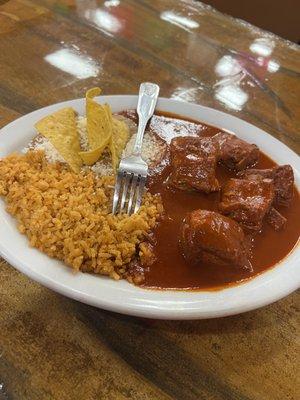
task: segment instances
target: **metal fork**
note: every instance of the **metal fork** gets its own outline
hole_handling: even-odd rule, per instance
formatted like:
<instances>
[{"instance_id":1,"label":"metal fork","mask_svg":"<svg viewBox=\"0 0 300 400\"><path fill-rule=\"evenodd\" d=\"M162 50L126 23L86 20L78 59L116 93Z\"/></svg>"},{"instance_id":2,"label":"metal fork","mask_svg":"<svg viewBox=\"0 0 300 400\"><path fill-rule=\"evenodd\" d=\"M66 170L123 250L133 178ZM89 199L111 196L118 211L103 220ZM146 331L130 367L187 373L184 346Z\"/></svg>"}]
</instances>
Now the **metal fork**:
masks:
<instances>
[{"instance_id":1,"label":"metal fork","mask_svg":"<svg viewBox=\"0 0 300 400\"><path fill-rule=\"evenodd\" d=\"M145 130L147 123L152 116L155 108L159 92L159 86L152 83L145 82L140 85L139 95L137 109L139 120L137 135L132 154L121 159L117 175L113 200L112 214L125 213L130 214L137 212L141 205L143 193L145 188L146 180L148 172L148 164L141 158L142 144Z\"/></svg>"}]
</instances>

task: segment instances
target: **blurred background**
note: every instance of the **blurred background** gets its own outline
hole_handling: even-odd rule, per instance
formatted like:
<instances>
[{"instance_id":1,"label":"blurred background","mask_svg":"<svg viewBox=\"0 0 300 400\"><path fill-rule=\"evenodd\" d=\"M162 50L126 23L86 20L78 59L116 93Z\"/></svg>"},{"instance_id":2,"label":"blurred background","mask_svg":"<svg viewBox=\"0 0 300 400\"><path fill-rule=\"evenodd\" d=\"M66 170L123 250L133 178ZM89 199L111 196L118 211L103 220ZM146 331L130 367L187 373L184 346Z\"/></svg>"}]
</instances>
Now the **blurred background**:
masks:
<instances>
[{"instance_id":1,"label":"blurred background","mask_svg":"<svg viewBox=\"0 0 300 400\"><path fill-rule=\"evenodd\" d=\"M245 1L239 0L204 0L204 2L214 7L220 11L228 14L234 17L242 19L261 28L272 32L280 36L289 40L300 44L300 0L287 0L283 1L273 0L249 0Z\"/></svg>"}]
</instances>

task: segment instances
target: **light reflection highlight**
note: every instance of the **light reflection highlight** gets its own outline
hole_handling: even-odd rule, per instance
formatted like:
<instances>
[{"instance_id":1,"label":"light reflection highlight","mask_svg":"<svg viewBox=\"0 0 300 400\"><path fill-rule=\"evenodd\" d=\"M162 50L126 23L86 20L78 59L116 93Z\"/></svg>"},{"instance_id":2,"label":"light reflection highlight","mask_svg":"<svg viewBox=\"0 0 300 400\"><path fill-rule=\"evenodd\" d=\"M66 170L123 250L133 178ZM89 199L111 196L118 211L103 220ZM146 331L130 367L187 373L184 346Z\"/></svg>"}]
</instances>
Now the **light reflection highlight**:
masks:
<instances>
[{"instance_id":1,"label":"light reflection highlight","mask_svg":"<svg viewBox=\"0 0 300 400\"><path fill-rule=\"evenodd\" d=\"M236 111L240 111L241 110L248 99L249 95L236 84L229 84L225 86L220 86L216 89L215 96L218 100L226 105L232 109Z\"/></svg>"},{"instance_id":2,"label":"light reflection highlight","mask_svg":"<svg viewBox=\"0 0 300 400\"><path fill-rule=\"evenodd\" d=\"M79 16L89 21L97 27L106 32L110 34L115 34L123 29L123 22L117 17L108 11L100 8L99 9L96 0L91 0L87 6L84 1L77 0L76 3L77 8L76 9ZM112 7L117 7L121 2L114 0L109 0L105 1L104 5L109 9Z\"/></svg>"},{"instance_id":3,"label":"light reflection highlight","mask_svg":"<svg viewBox=\"0 0 300 400\"><path fill-rule=\"evenodd\" d=\"M200 26L198 22L193 20L190 18L175 13L171 11L165 11L160 14L160 18L165 21L167 21L182 28L194 29L199 27Z\"/></svg>"},{"instance_id":4,"label":"light reflection highlight","mask_svg":"<svg viewBox=\"0 0 300 400\"><path fill-rule=\"evenodd\" d=\"M195 88L191 88L177 87L173 93L172 92L171 98L176 100L189 102L193 102L196 100L199 90L201 90L201 87Z\"/></svg>"},{"instance_id":5,"label":"light reflection highlight","mask_svg":"<svg viewBox=\"0 0 300 400\"><path fill-rule=\"evenodd\" d=\"M251 43L250 47L249 47L252 52L264 57L267 57L271 55L275 46L274 42L267 38L257 38Z\"/></svg>"},{"instance_id":6,"label":"light reflection highlight","mask_svg":"<svg viewBox=\"0 0 300 400\"><path fill-rule=\"evenodd\" d=\"M104 6L107 7L116 7L120 5L120 1L118 0L108 0L104 2Z\"/></svg>"},{"instance_id":7,"label":"light reflection highlight","mask_svg":"<svg viewBox=\"0 0 300 400\"><path fill-rule=\"evenodd\" d=\"M119 32L122 28L122 24L118 18L112 15L108 12L104 10L98 9L94 11L94 12L91 19L97 26L111 33L115 33Z\"/></svg>"},{"instance_id":8,"label":"light reflection highlight","mask_svg":"<svg viewBox=\"0 0 300 400\"><path fill-rule=\"evenodd\" d=\"M96 63L93 59L78 54L74 51L70 49L61 49L45 56L44 59L53 66L57 68L74 76L79 79L86 79L92 77L96 77L100 70L100 65Z\"/></svg>"},{"instance_id":9,"label":"light reflection highlight","mask_svg":"<svg viewBox=\"0 0 300 400\"><path fill-rule=\"evenodd\" d=\"M226 55L221 58L217 63L215 67L215 71L218 75L223 77L236 75L237 74L242 70L241 66L237 60L232 57L228 55Z\"/></svg>"},{"instance_id":10,"label":"light reflection highlight","mask_svg":"<svg viewBox=\"0 0 300 400\"><path fill-rule=\"evenodd\" d=\"M270 73L274 73L278 71L280 67L280 64L277 62L273 60L269 60L267 67L267 69Z\"/></svg>"},{"instance_id":11,"label":"light reflection highlight","mask_svg":"<svg viewBox=\"0 0 300 400\"><path fill-rule=\"evenodd\" d=\"M258 55L258 56L255 60L256 64L265 69L270 73L274 73L278 71L280 67L280 64L276 61L272 59L270 59L270 57L275 47L275 42L267 38L261 37L263 38L258 38L253 41L249 47L252 52Z\"/></svg>"},{"instance_id":12,"label":"light reflection highlight","mask_svg":"<svg viewBox=\"0 0 300 400\"><path fill-rule=\"evenodd\" d=\"M238 60L229 55L225 55L218 61L215 67L215 73L222 78L214 85L215 94L215 98L228 107L236 111L241 111L243 107L247 101L249 97L247 93L240 87L241 82L242 82L246 75L246 74Z\"/></svg>"}]
</instances>

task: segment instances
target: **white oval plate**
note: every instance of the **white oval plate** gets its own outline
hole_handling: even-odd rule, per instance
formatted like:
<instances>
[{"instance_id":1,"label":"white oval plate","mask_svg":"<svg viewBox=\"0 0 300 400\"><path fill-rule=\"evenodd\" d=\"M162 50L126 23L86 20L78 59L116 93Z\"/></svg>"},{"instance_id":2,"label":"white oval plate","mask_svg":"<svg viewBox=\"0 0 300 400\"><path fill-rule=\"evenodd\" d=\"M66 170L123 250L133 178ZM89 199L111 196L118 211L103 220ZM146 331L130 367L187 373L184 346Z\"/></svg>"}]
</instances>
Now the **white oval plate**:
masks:
<instances>
[{"instance_id":1,"label":"white oval plate","mask_svg":"<svg viewBox=\"0 0 300 400\"><path fill-rule=\"evenodd\" d=\"M150 318L173 319L203 319L231 315L255 309L271 303L289 294L300 286L300 276L299 272L300 252L299 245L282 261L278 265L253 279L239 285L217 291L201 291L197 292L179 291L163 291L147 290L131 285L125 281L114 281L105 277L81 273L74 274L72 270L59 261L52 259L35 249L29 247L25 236L17 231L15 222L5 210L4 201L0 201L0 254L14 267L39 283L66 296L97 307L121 313ZM290 163L294 170L298 191L300 186L300 158L286 146L262 130L237 118L219 111L198 105L160 98L157 105L157 109L192 118L232 132L246 141L258 144L259 148L279 164ZM35 111L12 122L0 131L1 142L0 149L0 157L23 148L35 134L33 126L40 118L63 107L72 107L83 115L85 111L85 99L79 99L60 103ZM102 96L100 100L110 104L114 112L136 107L137 96L119 95L121 96Z\"/></svg>"}]
</instances>

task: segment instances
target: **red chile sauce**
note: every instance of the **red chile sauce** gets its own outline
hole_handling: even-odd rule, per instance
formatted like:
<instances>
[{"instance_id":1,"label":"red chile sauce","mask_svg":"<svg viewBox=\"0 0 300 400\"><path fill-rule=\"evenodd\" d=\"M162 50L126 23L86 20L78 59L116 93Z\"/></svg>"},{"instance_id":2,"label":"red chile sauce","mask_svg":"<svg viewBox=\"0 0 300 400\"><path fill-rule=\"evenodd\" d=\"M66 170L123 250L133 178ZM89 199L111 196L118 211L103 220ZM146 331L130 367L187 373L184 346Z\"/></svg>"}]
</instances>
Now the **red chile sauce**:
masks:
<instances>
[{"instance_id":1,"label":"red chile sauce","mask_svg":"<svg viewBox=\"0 0 300 400\"><path fill-rule=\"evenodd\" d=\"M150 191L161 195L165 213L164 220L154 229L154 235L156 242L154 249L157 259L151 266L145 269L145 281L142 286L147 288L164 289L195 290L208 289L212 290L235 284L255 276L272 267L285 257L297 243L300 232L300 204L298 192L295 187L293 202L289 208L282 207L278 210L287 220L286 228L277 232L265 222L261 232L254 237L250 259L253 267L253 271L209 265L189 265L180 252L178 244L179 230L182 221L188 212L198 209L202 209L218 211L218 205L220 198L220 193L205 194L197 192L189 192L169 188L165 183L170 172L170 167L165 161L166 165L153 171L148 184ZM222 130L196 121L188 120L180 116L164 113L158 113L153 118L150 125L150 130L156 135L169 141L176 132L189 131L193 135L212 136ZM218 165L217 170L217 177L222 187L229 178L236 177L236 173ZM268 168L278 165L260 151L260 159L255 168ZM131 112L125 113L126 117L135 118Z\"/></svg>"}]
</instances>

